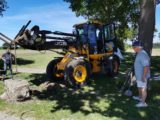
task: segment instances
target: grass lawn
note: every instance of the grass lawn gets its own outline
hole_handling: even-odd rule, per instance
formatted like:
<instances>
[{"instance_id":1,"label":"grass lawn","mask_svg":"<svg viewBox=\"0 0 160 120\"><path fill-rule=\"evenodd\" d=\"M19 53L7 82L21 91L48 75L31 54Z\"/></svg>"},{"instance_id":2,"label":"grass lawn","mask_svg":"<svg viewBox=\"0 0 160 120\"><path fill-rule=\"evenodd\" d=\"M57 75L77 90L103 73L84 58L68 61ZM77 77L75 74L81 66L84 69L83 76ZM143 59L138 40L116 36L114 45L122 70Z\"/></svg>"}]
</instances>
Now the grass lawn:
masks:
<instances>
[{"instance_id":1,"label":"grass lawn","mask_svg":"<svg viewBox=\"0 0 160 120\"><path fill-rule=\"evenodd\" d=\"M126 54L125 57L126 58L125 62L122 62L119 75L114 78L110 78L104 75L94 75L91 79L91 83L87 86L80 90L75 91L68 88L63 87L55 86L49 89L43 89L43 86L41 86L41 83L45 82L45 74L38 74L20 73L15 75L15 78L20 79L28 80L32 88L40 89L41 91L32 95L32 100L26 102L18 103L8 103L4 101L0 100L0 110L11 114L15 114L20 117L23 113L23 117L31 116L37 119L35 120L143 120L141 119L148 120L158 120L160 117L160 81L152 81L151 86L151 90L149 91L149 95L147 99L147 103L149 104L149 107L140 109L136 108L135 105L137 102L133 100L129 97L127 97L119 93L118 90L125 78L124 74L126 70L132 66L133 60L130 56L130 54ZM21 59L30 61L34 61L35 59L34 57L38 58L38 61L28 63L21 66L30 67L34 66L40 69L47 66L43 64L47 64L53 58L55 54L48 53L43 55L32 52L30 53L21 51L18 56L20 60ZM152 76L155 72L159 71L158 64L160 64L160 56L152 56ZM0 93L4 92L3 91L3 82L0 82ZM134 94L136 94L136 86L133 90ZM23 55L23 58L19 57Z\"/></svg>"},{"instance_id":2,"label":"grass lawn","mask_svg":"<svg viewBox=\"0 0 160 120\"><path fill-rule=\"evenodd\" d=\"M56 57L60 56L60 55L54 52L50 51L41 51L27 50L19 49L21 50L16 50L17 61L18 67L23 68L42 68L42 69L46 68L47 64L48 66L49 61L53 60L55 56ZM5 52L4 50L0 50L0 56ZM15 54L14 50L10 51L14 54Z\"/></svg>"}]
</instances>

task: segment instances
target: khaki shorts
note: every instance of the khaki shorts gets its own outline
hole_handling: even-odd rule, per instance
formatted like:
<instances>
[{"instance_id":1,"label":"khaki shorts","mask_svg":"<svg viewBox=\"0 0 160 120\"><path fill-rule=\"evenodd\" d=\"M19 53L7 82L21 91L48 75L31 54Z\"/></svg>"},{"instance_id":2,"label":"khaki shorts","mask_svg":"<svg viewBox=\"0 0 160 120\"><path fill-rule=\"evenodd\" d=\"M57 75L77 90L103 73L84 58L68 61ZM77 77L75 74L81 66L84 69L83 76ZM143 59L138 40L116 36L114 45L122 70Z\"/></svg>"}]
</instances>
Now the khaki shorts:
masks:
<instances>
[{"instance_id":1,"label":"khaki shorts","mask_svg":"<svg viewBox=\"0 0 160 120\"><path fill-rule=\"evenodd\" d=\"M144 82L139 80L139 82L137 79L137 87L140 88L147 88L147 82Z\"/></svg>"}]
</instances>

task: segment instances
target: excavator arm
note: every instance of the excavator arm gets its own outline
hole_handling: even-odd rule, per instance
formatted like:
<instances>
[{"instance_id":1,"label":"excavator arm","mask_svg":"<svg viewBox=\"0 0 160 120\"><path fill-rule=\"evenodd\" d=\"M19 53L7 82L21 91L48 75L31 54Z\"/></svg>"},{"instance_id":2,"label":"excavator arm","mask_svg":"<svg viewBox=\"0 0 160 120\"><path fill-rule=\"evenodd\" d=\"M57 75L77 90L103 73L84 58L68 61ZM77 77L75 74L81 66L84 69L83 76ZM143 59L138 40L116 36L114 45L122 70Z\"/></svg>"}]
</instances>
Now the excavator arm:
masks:
<instances>
[{"instance_id":1,"label":"excavator arm","mask_svg":"<svg viewBox=\"0 0 160 120\"><path fill-rule=\"evenodd\" d=\"M57 31L53 32L48 30L41 30L40 31L39 26L36 25L29 30L27 28L31 22L31 21L32 20L28 21L26 25L23 25L13 40L8 37L5 35L1 33L0 34L0 39L5 42L9 44L10 45L18 45L24 48L35 50L42 50L59 49L66 48L66 50L68 46L72 44L73 46L76 42L76 38L77 36L71 33L66 33ZM57 36L58 34L58 38Z\"/></svg>"}]
</instances>

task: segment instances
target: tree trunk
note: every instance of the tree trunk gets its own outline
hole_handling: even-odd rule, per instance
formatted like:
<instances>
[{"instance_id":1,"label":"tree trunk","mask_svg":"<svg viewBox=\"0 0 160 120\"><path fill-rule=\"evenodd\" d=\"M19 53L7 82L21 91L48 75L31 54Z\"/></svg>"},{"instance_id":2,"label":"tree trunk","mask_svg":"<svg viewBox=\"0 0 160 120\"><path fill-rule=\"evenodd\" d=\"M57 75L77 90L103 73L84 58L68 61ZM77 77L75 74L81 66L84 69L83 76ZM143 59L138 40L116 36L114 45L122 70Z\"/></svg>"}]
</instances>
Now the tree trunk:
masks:
<instances>
[{"instance_id":1,"label":"tree trunk","mask_svg":"<svg viewBox=\"0 0 160 120\"><path fill-rule=\"evenodd\" d=\"M139 33L138 37L140 41L141 40L144 44L144 51L145 49L147 53L151 56L153 43L153 38L155 26L155 0L141 0L140 5L140 12L139 27Z\"/></svg>"}]
</instances>

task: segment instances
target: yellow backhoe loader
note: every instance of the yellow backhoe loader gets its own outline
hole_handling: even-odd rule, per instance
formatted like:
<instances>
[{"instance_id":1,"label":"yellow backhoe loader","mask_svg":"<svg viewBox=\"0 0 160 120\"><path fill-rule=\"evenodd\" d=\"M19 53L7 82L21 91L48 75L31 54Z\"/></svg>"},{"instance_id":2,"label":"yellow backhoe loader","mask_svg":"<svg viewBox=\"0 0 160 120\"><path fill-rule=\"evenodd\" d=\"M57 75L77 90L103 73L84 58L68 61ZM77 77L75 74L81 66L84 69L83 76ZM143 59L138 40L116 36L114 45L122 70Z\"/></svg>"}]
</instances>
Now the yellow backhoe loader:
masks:
<instances>
[{"instance_id":1,"label":"yellow backhoe loader","mask_svg":"<svg viewBox=\"0 0 160 120\"><path fill-rule=\"evenodd\" d=\"M74 25L74 31L71 33L67 33L56 31L40 30L39 26L35 26L30 30L26 29L31 21L30 21L20 29L19 33L18 33L13 41L10 42L13 44L17 44L25 48L36 50L40 50L59 49L59 48L63 49L64 56L59 58L54 59L50 61L46 69L46 73L49 80L55 81L63 77L65 81L70 85L74 87L80 86L88 83L91 75L95 73L102 73L107 75L114 76L118 73L120 62L120 56L116 53L118 49L116 45L117 40L115 32L115 24L103 24L97 21L92 20L94 21L90 21ZM55 36L52 35L57 35Z\"/></svg>"}]
</instances>

